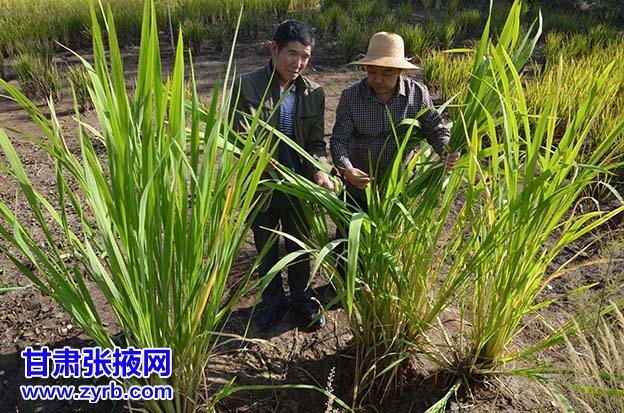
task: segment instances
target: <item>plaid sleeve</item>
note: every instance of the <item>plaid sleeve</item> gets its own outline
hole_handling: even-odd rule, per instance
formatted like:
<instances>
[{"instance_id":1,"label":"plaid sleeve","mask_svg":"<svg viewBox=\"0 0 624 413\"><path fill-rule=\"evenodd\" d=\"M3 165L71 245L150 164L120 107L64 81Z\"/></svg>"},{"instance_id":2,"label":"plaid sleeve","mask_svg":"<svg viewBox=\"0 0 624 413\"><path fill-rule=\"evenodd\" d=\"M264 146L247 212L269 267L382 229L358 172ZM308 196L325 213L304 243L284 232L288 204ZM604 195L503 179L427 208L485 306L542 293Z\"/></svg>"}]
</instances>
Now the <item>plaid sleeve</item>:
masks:
<instances>
[{"instance_id":1,"label":"plaid sleeve","mask_svg":"<svg viewBox=\"0 0 624 413\"><path fill-rule=\"evenodd\" d=\"M336 117L335 122L330 140L330 148L334 164L337 168L341 170L353 167L349 157L349 142L353 129L353 121L350 104L347 94L347 90L342 92L336 112Z\"/></svg>"},{"instance_id":2,"label":"plaid sleeve","mask_svg":"<svg viewBox=\"0 0 624 413\"><path fill-rule=\"evenodd\" d=\"M419 118L421 126L428 142L440 156L444 156L445 152L444 148L448 143L450 139L450 132L445 125L441 115L434 107L427 87L419 83L418 86L420 87L422 96L422 107L424 108L431 107L431 109L422 114Z\"/></svg>"}]
</instances>

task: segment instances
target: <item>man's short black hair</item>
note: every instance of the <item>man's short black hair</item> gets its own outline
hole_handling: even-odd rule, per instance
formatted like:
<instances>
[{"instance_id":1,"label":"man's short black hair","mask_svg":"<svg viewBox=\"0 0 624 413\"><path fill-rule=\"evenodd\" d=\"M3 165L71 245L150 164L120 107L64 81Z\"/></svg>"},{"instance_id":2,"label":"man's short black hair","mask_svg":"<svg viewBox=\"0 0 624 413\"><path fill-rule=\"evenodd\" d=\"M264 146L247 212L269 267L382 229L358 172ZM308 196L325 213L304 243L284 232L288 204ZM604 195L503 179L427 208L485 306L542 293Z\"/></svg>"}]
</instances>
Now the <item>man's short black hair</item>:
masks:
<instances>
[{"instance_id":1,"label":"man's short black hair","mask_svg":"<svg viewBox=\"0 0 624 413\"><path fill-rule=\"evenodd\" d=\"M312 30L308 25L301 21L297 20L284 20L277 28L273 39L277 44L280 49L288 43L295 41L299 42L305 46L309 46L314 47L315 41Z\"/></svg>"}]
</instances>

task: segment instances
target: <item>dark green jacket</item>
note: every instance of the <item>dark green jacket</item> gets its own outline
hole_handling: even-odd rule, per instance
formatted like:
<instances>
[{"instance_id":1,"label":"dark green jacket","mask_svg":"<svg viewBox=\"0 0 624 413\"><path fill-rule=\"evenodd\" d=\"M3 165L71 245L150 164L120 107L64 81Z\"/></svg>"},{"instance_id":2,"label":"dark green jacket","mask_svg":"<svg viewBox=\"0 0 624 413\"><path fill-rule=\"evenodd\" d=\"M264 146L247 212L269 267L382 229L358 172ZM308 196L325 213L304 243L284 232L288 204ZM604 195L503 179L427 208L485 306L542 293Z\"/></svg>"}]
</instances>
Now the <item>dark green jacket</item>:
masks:
<instances>
[{"instance_id":1,"label":"dark green jacket","mask_svg":"<svg viewBox=\"0 0 624 413\"><path fill-rule=\"evenodd\" d=\"M324 137L324 119L325 97L323 89L319 85L300 75L296 80L296 96L294 112L294 138L297 143L315 158L323 162L327 162L327 152ZM237 110L251 115L260 107L262 111L260 118L278 129L280 116L279 106L271 118L270 115L280 98L279 84L277 74L273 74L273 68L271 62L265 66L240 77L234 86L233 102L239 92ZM234 126L240 132L246 132L247 121L237 112L234 117ZM303 175L310 179L318 169L313 166L305 159L301 159L303 167ZM261 101L270 82L270 88L263 103Z\"/></svg>"}]
</instances>

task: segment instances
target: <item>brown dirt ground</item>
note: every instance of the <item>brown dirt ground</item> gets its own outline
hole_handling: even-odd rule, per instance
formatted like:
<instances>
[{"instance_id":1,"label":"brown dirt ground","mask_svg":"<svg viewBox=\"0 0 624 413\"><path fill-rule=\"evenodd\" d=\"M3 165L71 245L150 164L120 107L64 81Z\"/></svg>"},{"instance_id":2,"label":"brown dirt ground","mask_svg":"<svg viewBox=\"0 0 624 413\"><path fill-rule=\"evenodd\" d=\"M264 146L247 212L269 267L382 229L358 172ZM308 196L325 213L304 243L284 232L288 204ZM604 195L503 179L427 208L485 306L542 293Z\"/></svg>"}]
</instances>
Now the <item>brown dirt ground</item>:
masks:
<instances>
[{"instance_id":1,"label":"brown dirt ground","mask_svg":"<svg viewBox=\"0 0 624 413\"><path fill-rule=\"evenodd\" d=\"M350 335L344 313L341 309L328 310L326 327L318 331L308 332L299 329L296 314L288 313L283 322L270 332L260 331L253 310L253 297L246 297L231 317L225 331L242 333L251 317L248 336L264 340L246 347L226 348L208 364L208 385L216 388L235 377L237 385L306 383L325 388L331 371L336 371L332 386L339 397L348 400L353 378L352 360L349 349ZM89 345L89 341L65 312L49 298L43 295L17 272L5 256L0 256L0 285L20 285L28 288L0 296L0 412L60 412L89 411L99 412L126 411L125 405L103 402L95 406L84 403L35 403L22 401L17 387L21 384L35 384L24 379L20 351L27 346L46 345L53 347ZM520 412L555 411L552 399L540 387L522 379L487 379L450 403L450 411L483 412ZM598 286L582 297L566 299L550 307L542 316L550 324L559 324L577 310L582 302L600 302L602 287L622 274L622 264L612 263L581 268L554 282L542 298L551 297L590 282L600 282ZM274 390L235 394L220 404L220 410L235 412L322 412L326 410L326 398L318 393L296 390ZM441 378L435 376L432 369L423 364L406 372L402 389L382 405L366 406L365 411L394 412L423 412L444 394ZM330 133L340 92L362 77L362 73L339 65L340 58L321 46L315 52L306 75L323 85L327 96L326 134ZM55 182L54 169L48 157L30 143L15 140L16 147L37 187L53 191ZM208 98L216 80L215 73L223 73L226 59L223 54L203 53L195 57L195 71L201 94ZM38 135L37 129L15 103L0 96L0 125ZM267 44L241 44L237 50L237 66L240 74L268 61ZM13 181L0 178L0 199L7 204L16 206L20 216L25 217L24 203ZM623 259L624 249L621 243L604 242L597 245L616 246L610 249L596 248L580 259L610 256ZM63 101L57 108L63 127L70 131L74 130L69 90L65 89ZM245 245L233 270L235 276L248 268L255 255L251 236ZM519 342L530 342L542 336L545 324L537 323L518 338ZM117 331L114 318L100 296L96 302L103 312L112 334ZM325 279L316 279L314 286L326 303L332 295ZM138 48L124 48L126 68L136 67ZM61 53L54 58L60 63L72 63L76 60L68 53ZM163 50L164 67L171 68L171 51L164 45ZM565 364L565 357L555 357L556 351L545 355L550 360ZM572 255L576 247L571 247L560 262ZM597 235L605 242L609 231ZM85 113L88 120L94 120L94 113ZM129 80L133 78L134 72L130 69L127 74Z\"/></svg>"}]
</instances>

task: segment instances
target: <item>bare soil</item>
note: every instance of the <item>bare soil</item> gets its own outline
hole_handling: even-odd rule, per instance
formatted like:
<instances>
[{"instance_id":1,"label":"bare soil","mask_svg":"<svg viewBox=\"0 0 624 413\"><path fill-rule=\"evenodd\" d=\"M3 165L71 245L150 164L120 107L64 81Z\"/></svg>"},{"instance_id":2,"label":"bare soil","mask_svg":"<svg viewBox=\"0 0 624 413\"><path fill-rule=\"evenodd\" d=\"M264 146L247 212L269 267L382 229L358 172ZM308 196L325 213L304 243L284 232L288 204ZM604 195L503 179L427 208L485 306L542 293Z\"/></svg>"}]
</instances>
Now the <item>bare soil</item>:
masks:
<instances>
[{"instance_id":1,"label":"bare soil","mask_svg":"<svg viewBox=\"0 0 624 413\"><path fill-rule=\"evenodd\" d=\"M260 330L254 308L254 298L250 295L242 301L224 329L241 335L249 325L247 337L263 340L250 345L224 347L223 352L210 361L207 373L210 388L217 388L235 377L237 385L274 384L311 384L323 388L332 387L338 397L349 401L353 384L353 358L350 346L351 338L343 309L337 308L328 310L326 327L314 332L300 330L296 313L290 312L276 328L266 331ZM0 295L0 412L118 412L128 410L122 403L102 402L98 404L58 402L26 402L21 399L19 385L36 383L25 379L20 351L27 346L47 345L52 348L67 346L82 347L91 343L71 318L52 300L35 289L25 277L21 276L5 256L0 256L0 286L25 286L23 290ZM624 247L617 237L610 239L611 229L606 229L596 237L602 238L596 247L576 260L580 262L598 258L612 258L606 263L580 268L553 282L542 298L550 298L591 282L598 284L579 298L564 299L546 310L541 316L551 324L557 325L578 311L580 304L595 302L597 307L603 299L601 293L606 286L616 288L622 298L622 285L611 285L622 276L624 267L615 260L624 257ZM483 412L522 412L555 411L554 402L540 386L517 378L491 378L475 384L451 400L450 411ZM403 372L403 387L383 404L370 403L362 410L382 412L423 412L443 396L447 387L453 382L423 361L415 363ZM289 389L236 393L220 404L219 410L229 412L325 412L327 398L317 392ZM363 77L363 73L340 65L340 57L321 46L315 50L307 75L324 87L326 95L326 135L330 134L341 91ZM49 193L55 190L54 167L49 158L32 144L15 138L16 147L35 185ZM222 54L206 52L195 57L195 71L202 97L209 97L217 79L215 74L224 73L227 58ZM0 96L0 125L39 136L38 128L14 102ZM267 44L247 43L237 47L237 73L244 73L268 62ZM0 181L0 200L15 207L21 217L27 217L25 202L14 182L4 176ZM68 132L75 130L70 90L66 89L56 111ZM256 255L250 235L233 270L234 277L246 270ZM134 79L138 48L126 47L124 53L128 82ZM535 323L518 338L521 342L530 342L544 335L544 323ZM325 279L319 278L313 284L323 302L328 303L333 292ZM95 299L112 334L118 332L114 319L101 297ZM565 364L565 357L556 351L543 355L548 360ZM171 51L163 44L164 70L171 69ZM74 63L75 59L68 53L59 53L54 59L59 63ZM559 262L571 257L581 244L570 248ZM83 115L89 120L94 120L94 114L88 112ZM327 382L333 371L333 381Z\"/></svg>"}]
</instances>

